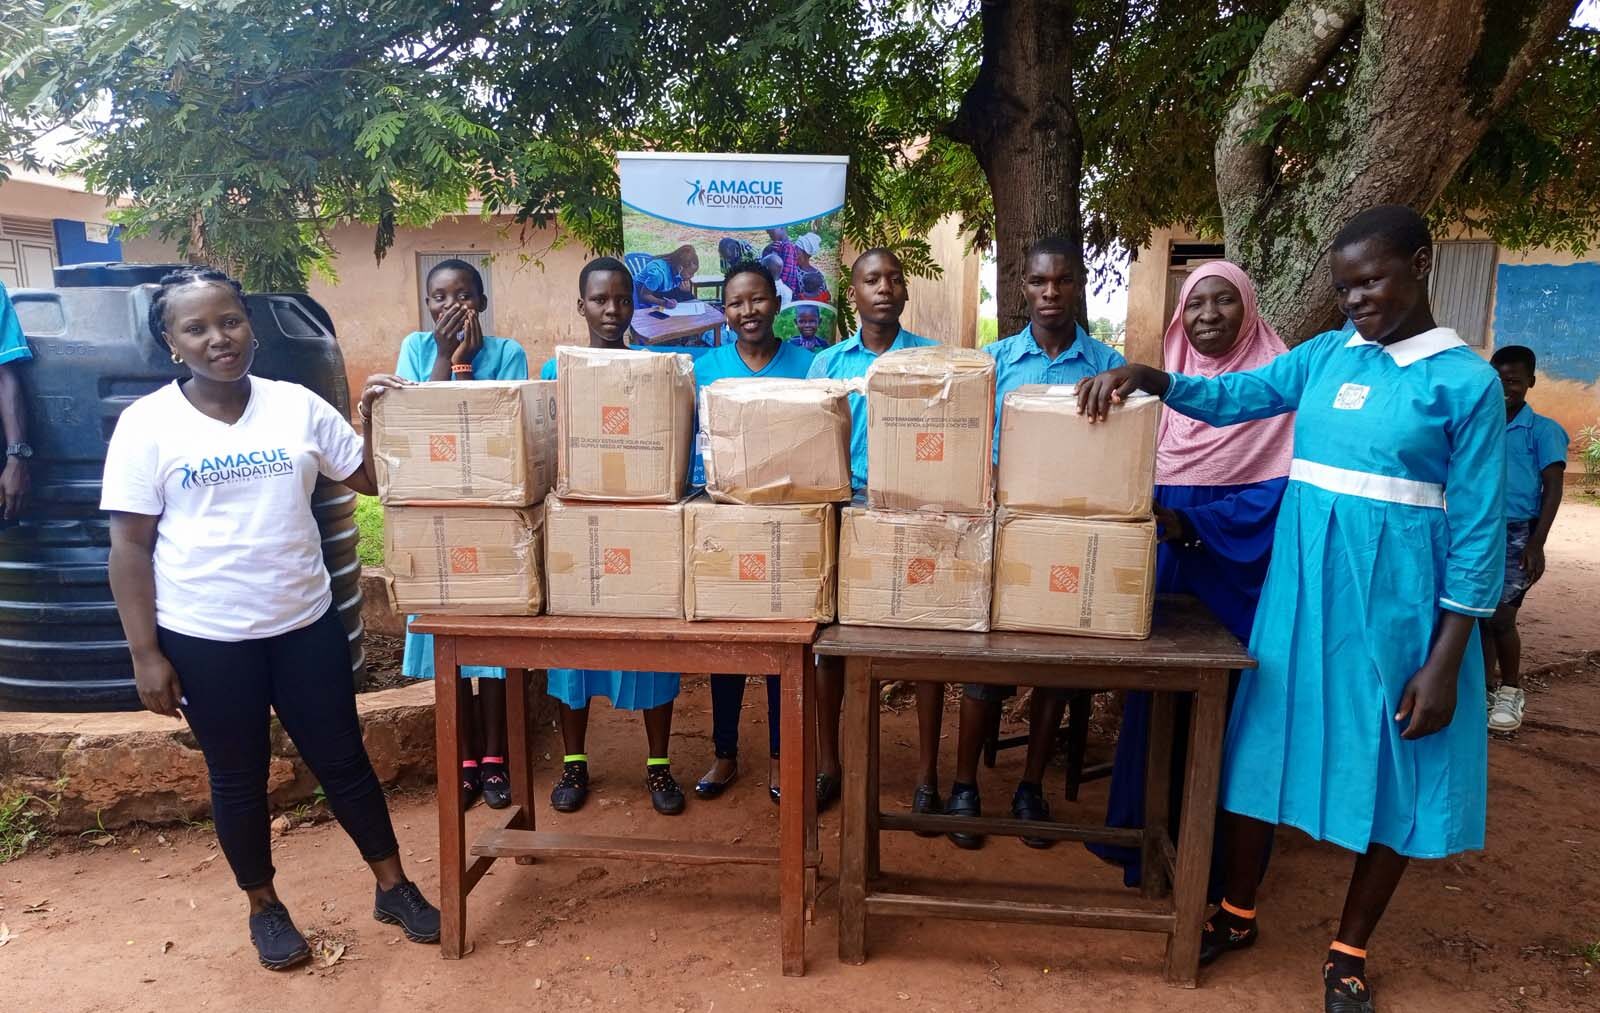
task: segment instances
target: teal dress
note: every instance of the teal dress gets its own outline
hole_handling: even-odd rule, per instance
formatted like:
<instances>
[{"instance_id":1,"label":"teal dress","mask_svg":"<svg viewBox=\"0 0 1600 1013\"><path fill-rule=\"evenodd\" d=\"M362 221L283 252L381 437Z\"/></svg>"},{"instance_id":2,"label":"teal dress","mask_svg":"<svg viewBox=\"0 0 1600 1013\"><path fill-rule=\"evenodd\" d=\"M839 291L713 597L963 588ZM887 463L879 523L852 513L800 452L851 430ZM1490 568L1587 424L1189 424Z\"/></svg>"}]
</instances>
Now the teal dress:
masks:
<instances>
[{"instance_id":1,"label":"teal dress","mask_svg":"<svg viewBox=\"0 0 1600 1013\"><path fill-rule=\"evenodd\" d=\"M525 380L530 377L526 353L514 340L485 335L482 347L473 360L473 377L479 380ZM396 376L421 384L429 379L438 354L438 347L430 332L413 332L403 340L396 366ZM409 625L416 616L408 616L402 663L402 675L415 679L432 679L435 673L432 635L410 632ZM461 678L505 678L505 669L500 667L460 666Z\"/></svg>"},{"instance_id":2,"label":"teal dress","mask_svg":"<svg viewBox=\"0 0 1600 1013\"><path fill-rule=\"evenodd\" d=\"M1438 328L1385 347L1343 331L1322 334L1258 369L1211 378L1172 374L1167 407L1217 426L1295 411L1294 458L1277 521L1272 555L1250 639L1260 667L1241 676L1225 746L1221 805L1229 811L1274 824L1287 824L1360 854L1377 843L1414 858L1439 858L1484 845L1487 745L1483 663L1475 624L1459 671L1457 709L1449 726L1423 739L1405 740L1397 713L1405 686L1426 659L1443 609L1478 619L1492 615L1500 598L1505 540L1503 500L1505 410L1498 375L1449 329Z\"/></svg>"},{"instance_id":3,"label":"teal dress","mask_svg":"<svg viewBox=\"0 0 1600 1013\"><path fill-rule=\"evenodd\" d=\"M589 670L555 668L547 670L547 693L571 709L584 709L593 697L608 698L614 708L622 710L647 710L672 701L679 695L681 674L648 671ZM540 380L557 380L557 361L552 357L542 365Z\"/></svg>"}]
</instances>

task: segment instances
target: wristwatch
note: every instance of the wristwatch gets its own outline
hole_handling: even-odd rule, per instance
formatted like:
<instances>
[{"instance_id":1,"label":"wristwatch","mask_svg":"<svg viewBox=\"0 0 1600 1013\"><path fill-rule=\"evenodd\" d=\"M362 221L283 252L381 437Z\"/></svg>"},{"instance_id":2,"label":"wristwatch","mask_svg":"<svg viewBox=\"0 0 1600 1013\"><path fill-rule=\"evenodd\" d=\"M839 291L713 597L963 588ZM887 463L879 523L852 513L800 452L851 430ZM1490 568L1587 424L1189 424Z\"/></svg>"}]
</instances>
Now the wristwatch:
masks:
<instances>
[{"instance_id":1,"label":"wristwatch","mask_svg":"<svg viewBox=\"0 0 1600 1013\"><path fill-rule=\"evenodd\" d=\"M6 457L17 457L25 460L30 459L34 456L34 451L30 444L23 442L8 444L6 447Z\"/></svg>"}]
</instances>

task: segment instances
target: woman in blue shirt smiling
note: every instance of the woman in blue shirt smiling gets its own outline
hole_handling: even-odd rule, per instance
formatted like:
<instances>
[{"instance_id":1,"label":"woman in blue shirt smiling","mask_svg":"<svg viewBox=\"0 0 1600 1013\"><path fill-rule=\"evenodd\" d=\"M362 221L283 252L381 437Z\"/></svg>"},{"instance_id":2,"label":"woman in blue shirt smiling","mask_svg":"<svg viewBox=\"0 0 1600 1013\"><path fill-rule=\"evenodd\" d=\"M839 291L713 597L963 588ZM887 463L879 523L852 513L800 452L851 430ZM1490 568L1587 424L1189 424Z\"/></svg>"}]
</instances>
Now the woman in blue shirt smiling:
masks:
<instances>
[{"instance_id":1,"label":"woman in blue shirt smiling","mask_svg":"<svg viewBox=\"0 0 1600 1013\"><path fill-rule=\"evenodd\" d=\"M1253 945L1259 935L1254 901L1262 862L1276 823L1294 826L1357 853L1339 927L1323 965L1326 1010L1353 1013L1372 1010L1365 948L1411 858L1441 858L1484 845L1487 768L1483 659L1477 641L1477 620L1492 615L1500 598L1505 550L1503 495L1505 407L1497 375L1449 329L1436 326L1428 299L1433 244L1425 220L1409 207L1381 206L1359 214L1334 237L1330 260L1335 299L1357 333L1325 332L1257 369L1208 378L1127 365L1079 384L1080 407L1094 419L1138 388L1161 395L1169 408L1219 426L1296 412L1295 449L1251 643L1260 668L1241 677L1225 745L1221 800L1226 841L1224 901L1202 935L1201 962Z\"/></svg>"}]
</instances>

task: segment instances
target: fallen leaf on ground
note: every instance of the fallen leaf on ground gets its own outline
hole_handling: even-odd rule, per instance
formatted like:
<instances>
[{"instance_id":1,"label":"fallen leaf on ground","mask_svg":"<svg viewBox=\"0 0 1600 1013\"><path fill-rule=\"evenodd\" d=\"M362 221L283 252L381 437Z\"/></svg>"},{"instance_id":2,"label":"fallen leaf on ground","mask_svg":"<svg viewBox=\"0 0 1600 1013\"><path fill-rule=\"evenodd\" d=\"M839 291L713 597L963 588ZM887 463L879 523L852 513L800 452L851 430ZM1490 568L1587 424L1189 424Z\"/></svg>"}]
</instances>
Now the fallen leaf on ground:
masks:
<instances>
[{"instance_id":1,"label":"fallen leaf on ground","mask_svg":"<svg viewBox=\"0 0 1600 1013\"><path fill-rule=\"evenodd\" d=\"M16 934L12 932L6 923L0 921L0 946L4 946L16 938Z\"/></svg>"},{"instance_id":2,"label":"fallen leaf on ground","mask_svg":"<svg viewBox=\"0 0 1600 1013\"><path fill-rule=\"evenodd\" d=\"M197 909L197 905L193 898L191 898L187 901L191 910Z\"/></svg>"},{"instance_id":3,"label":"fallen leaf on ground","mask_svg":"<svg viewBox=\"0 0 1600 1013\"><path fill-rule=\"evenodd\" d=\"M169 940L162 943L160 952L164 955L170 951L174 945L172 941Z\"/></svg>"},{"instance_id":4,"label":"fallen leaf on ground","mask_svg":"<svg viewBox=\"0 0 1600 1013\"><path fill-rule=\"evenodd\" d=\"M108 836L90 839L86 842L93 846L102 848L107 846L113 842L115 838Z\"/></svg>"},{"instance_id":5,"label":"fallen leaf on ground","mask_svg":"<svg viewBox=\"0 0 1600 1013\"><path fill-rule=\"evenodd\" d=\"M509 938L507 939L501 939L497 940L497 945L505 946L510 945L514 945L519 941L513 938Z\"/></svg>"},{"instance_id":6,"label":"fallen leaf on ground","mask_svg":"<svg viewBox=\"0 0 1600 1013\"><path fill-rule=\"evenodd\" d=\"M54 910L49 904L49 900L45 899L35 903L26 906L22 909L24 914L35 914L48 913Z\"/></svg>"},{"instance_id":7,"label":"fallen leaf on ground","mask_svg":"<svg viewBox=\"0 0 1600 1013\"><path fill-rule=\"evenodd\" d=\"M320 941L317 948L320 956L319 964L324 969L333 967L344 955L346 948L344 943L336 942Z\"/></svg>"},{"instance_id":8,"label":"fallen leaf on ground","mask_svg":"<svg viewBox=\"0 0 1600 1013\"><path fill-rule=\"evenodd\" d=\"M156 879L161 880L170 878L170 873L162 873L157 875Z\"/></svg>"},{"instance_id":9,"label":"fallen leaf on ground","mask_svg":"<svg viewBox=\"0 0 1600 1013\"><path fill-rule=\"evenodd\" d=\"M542 978L536 978L533 984L533 989L537 991L538 990L542 989L544 983L543 982Z\"/></svg>"},{"instance_id":10,"label":"fallen leaf on ground","mask_svg":"<svg viewBox=\"0 0 1600 1013\"><path fill-rule=\"evenodd\" d=\"M219 856L220 852L214 852L200 861L201 865L207 864L215 860Z\"/></svg>"},{"instance_id":11,"label":"fallen leaf on ground","mask_svg":"<svg viewBox=\"0 0 1600 1013\"><path fill-rule=\"evenodd\" d=\"M425 857L419 857L417 860L419 864L424 864L432 861L431 857L423 856Z\"/></svg>"}]
</instances>

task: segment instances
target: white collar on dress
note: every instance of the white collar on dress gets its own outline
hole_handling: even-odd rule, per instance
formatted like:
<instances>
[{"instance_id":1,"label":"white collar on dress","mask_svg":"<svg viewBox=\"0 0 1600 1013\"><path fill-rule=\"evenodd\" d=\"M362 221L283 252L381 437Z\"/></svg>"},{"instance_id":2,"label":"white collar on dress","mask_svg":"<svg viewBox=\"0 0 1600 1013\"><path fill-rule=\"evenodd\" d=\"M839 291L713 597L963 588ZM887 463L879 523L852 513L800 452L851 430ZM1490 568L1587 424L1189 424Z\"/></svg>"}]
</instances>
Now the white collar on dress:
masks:
<instances>
[{"instance_id":1,"label":"white collar on dress","mask_svg":"<svg viewBox=\"0 0 1600 1013\"><path fill-rule=\"evenodd\" d=\"M1446 327L1437 327L1405 339L1385 345L1366 339L1357 330L1348 341L1345 347L1368 346L1381 347L1401 367L1405 367L1449 349L1466 345L1454 329Z\"/></svg>"}]
</instances>

